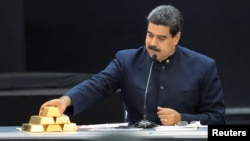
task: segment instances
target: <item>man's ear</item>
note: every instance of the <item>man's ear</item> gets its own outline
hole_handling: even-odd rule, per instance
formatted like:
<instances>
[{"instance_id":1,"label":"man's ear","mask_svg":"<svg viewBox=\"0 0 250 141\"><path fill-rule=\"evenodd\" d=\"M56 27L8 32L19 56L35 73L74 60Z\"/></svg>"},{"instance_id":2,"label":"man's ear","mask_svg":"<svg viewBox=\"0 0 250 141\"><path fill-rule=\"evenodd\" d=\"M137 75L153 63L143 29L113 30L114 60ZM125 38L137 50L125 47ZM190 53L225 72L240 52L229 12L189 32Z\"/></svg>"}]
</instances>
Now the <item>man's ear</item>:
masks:
<instances>
[{"instance_id":1,"label":"man's ear","mask_svg":"<svg viewBox=\"0 0 250 141\"><path fill-rule=\"evenodd\" d=\"M178 44L181 37L181 32L179 31L174 37L174 41L173 39L175 46Z\"/></svg>"}]
</instances>

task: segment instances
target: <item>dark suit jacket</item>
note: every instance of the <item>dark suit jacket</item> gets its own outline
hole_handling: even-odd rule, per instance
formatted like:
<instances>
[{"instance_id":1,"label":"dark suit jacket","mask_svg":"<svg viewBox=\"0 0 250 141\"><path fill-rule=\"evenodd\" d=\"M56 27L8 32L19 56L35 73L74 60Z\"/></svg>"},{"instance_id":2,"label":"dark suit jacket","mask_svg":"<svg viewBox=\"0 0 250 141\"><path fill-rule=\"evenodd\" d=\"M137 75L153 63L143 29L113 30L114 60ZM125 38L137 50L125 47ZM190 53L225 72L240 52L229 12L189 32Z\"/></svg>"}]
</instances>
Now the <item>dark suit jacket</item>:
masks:
<instances>
[{"instance_id":1,"label":"dark suit jacket","mask_svg":"<svg viewBox=\"0 0 250 141\"><path fill-rule=\"evenodd\" d=\"M182 121L201 121L201 123L206 125L213 124L224 124L225 122L224 116L225 112L225 106L223 96L223 92L220 80L218 76L216 64L214 60L204 55L180 46L177 46L175 53L165 61L162 62L154 61L149 56L144 46L134 49L118 51L114 59L100 73L96 74L92 78L81 83L73 88L67 94L72 100L73 107L75 115L80 112L97 101L109 95L114 93L117 89L121 89L121 92L128 115L126 120L131 123L135 123L143 118L144 110L144 98L146 98L146 111L147 119L160 125L160 121L157 115L157 106L172 108L178 111L181 115ZM150 67L153 62L152 70L147 92L145 95L145 89L147 84Z\"/></svg>"}]
</instances>

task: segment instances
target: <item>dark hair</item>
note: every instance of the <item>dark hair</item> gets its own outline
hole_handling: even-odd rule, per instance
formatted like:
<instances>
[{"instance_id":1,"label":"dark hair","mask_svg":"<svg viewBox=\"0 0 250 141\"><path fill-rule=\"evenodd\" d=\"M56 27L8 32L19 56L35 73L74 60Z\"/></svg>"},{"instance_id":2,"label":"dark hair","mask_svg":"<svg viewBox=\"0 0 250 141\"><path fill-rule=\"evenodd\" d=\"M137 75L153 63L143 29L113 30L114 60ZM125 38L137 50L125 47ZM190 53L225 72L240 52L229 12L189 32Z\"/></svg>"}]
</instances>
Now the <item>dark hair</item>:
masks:
<instances>
[{"instance_id":1,"label":"dark hair","mask_svg":"<svg viewBox=\"0 0 250 141\"><path fill-rule=\"evenodd\" d=\"M183 17L181 13L178 9L173 6L169 5L160 5L152 10L149 14L147 18L147 21L154 24L161 25L169 26L170 28L170 34L173 36L175 36L178 32L182 30L183 22Z\"/></svg>"}]
</instances>

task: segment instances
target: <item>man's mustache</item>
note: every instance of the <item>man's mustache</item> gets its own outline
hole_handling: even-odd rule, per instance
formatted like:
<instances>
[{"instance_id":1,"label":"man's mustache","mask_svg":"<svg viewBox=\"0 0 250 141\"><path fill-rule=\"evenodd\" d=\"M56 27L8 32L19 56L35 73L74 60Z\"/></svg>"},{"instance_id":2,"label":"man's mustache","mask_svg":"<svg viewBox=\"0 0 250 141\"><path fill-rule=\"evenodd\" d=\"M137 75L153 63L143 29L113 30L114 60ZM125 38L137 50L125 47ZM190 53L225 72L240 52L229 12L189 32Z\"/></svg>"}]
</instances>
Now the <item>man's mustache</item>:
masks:
<instances>
[{"instance_id":1,"label":"man's mustache","mask_svg":"<svg viewBox=\"0 0 250 141\"><path fill-rule=\"evenodd\" d=\"M148 46L149 49L157 52L161 52L160 51L159 47L158 49L157 46Z\"/></svg>"}]
</instances>

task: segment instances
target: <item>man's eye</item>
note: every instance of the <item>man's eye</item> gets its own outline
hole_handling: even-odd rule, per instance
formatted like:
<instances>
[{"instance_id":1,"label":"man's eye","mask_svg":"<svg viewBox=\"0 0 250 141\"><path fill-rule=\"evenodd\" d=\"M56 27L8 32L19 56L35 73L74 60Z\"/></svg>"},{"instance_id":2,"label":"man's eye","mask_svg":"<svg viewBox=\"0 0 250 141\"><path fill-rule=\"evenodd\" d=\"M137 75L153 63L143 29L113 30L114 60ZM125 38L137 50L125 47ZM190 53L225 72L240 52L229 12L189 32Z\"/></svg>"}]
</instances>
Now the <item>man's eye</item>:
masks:
<instances>
[{"instance_id":1,"label":"man's eye","mask_svg":"<svg viewBox=\"0 0 250 141\"><path fill-rule=\"evenodd\" d=\"M163 37L159 37L159 40L163 41L164 40L167 38Z\"/></svg>"},{"instance_id":2,"label":"man's eye","mask_svg":"<svg viewBox=\"0 0 250 141\"><path fill-rule=\"evenodd\" d=\"M148 33L148 37L153 37L153 35L149 34Z\"/></svg>"}]
</instances>

